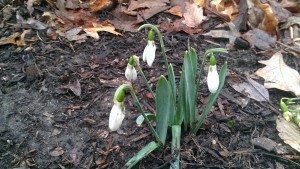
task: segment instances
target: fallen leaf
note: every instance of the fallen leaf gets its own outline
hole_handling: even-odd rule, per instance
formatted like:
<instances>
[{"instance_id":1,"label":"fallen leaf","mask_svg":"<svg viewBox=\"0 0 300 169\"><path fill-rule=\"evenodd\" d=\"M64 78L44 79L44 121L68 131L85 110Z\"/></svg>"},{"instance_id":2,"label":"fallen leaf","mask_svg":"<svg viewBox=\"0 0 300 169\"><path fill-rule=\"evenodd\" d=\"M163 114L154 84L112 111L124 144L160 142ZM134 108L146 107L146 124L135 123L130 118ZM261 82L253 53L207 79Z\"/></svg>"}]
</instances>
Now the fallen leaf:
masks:
<instances>
[{"instance_id":1,"label":"fallen leaf","mask_svg":"<svg viewBox=\"0 0 300 169\"><path fill-rule=\"evenodd\" d=\"M40 1L38 0L28 0L26 4L27 6L27 8L30 14L32 14L34 10L33 5L34 3L38 3Z\"/></svg>"},{"instance_id":2,"label":"fallen leaf","mask_svg":"<svg viewBox=\"0 0 300 169\"><path fill-rule=\"evenodd\" d=\"M92 12L98 12L108 8L112 7L116 1L112 0L94 0L96 1L92 1L89 5Z\"/></svg>"},{"instance_id":3,"label":"fallen leaf","mask_svg":"<svg viewBox=\"0 0 300 169\"><path fill-rule=\"evenodd\" d=\"M82 42L86 40L88 35L85 33L79 33L82 32L82 28L80 27L76 27L78 28L74 28L69 30L64 33L65 32L58 31L58 33L59 35L64 37L68 39L70 41L76 41L78 43Z\"/></svg>"},{"instance_id":4,"label":"fallen leaf","mask_svg":"<svg viewBox=\"0 0 300 169\"><path fill-rule=\"evenodd\" d=\"M125 13L124 14L124 10L126 10L126 7L119 5L112 11L112 16L113 14L114 18L113 20L110 20L110 24L111 22L116 28L116 29L120 30L133 32L137 32L136 20L136 16L132 16Z\"/></svg>"},{"instance_id":5,"label":"fallen leaf","mask_svg":"<svg viewBox=\"0 0 300 169\"><path fill-rule=\"evenodd\" d=\"M278 25L278 20L275 15L269 3L262 3L258 0L253 0L255 6L262 10L264 13L264 17L262 21L259 25L259 28L265 31L271 35L276 35L276 29Z\"/></svg>"},{"instance_id":6,"label":"fallen leaf","mask_svg":"<svg viewBox=\"0 0 300 169\"><path fill-rule=\"evenodd\" d=\"M31 31L29 30L24 30L24 32L22 34L18 32L17 32L13 34L8 37L4 37L0 39L0 46L3 45L11 44L19 46L24 46L26 45L25 40L25 35Z\"/></svg>"},{"instance_id":7,"label":"fallen leaf","mask_svg":"<svg viewBox=\"0 0 300 169\"><path fill-rule=\"evenodd\" d=\"M84 28L83 30L90 36L96 39L100 39L99 38L98 32L104 31L107 32L117 35L121 35L120 33L116 31L114 26L107 22L105 23L100 23L102 24L97 23L93 23L93 27L89 28Z\"/></svg>"},{"instance_id":8,"label":"fallen leaf","mask_svg":"<svg viewBox=\"0 0 300 169\"><path fill-rule=\"evenodd\" d=\"M38 30L42 30L47 28L47 25L35 19L31 18L27 19L29 20L24 20L24 19L19 13L18 11L16 15L18 27L23 28L29 28Z\"/></svg>"},{"instance_id":9,"label":"fallen leaf","mask_svg":"<svg viewBox=\"0 0 300 169\"><path fill-rule=\"evenodd\" d=\"M267 50L271 49L275 47L276 39L275 37L271 37L270 35L263 31L259 29L255 28L256 29L251 30L246 33L242 35L242 38L249 42L252 47L255 47L261 50Z\"/></svg>"},{"instance_id":10,"label":"fallen leaf","mask_svg":"<svg viewBox=\"0 0 300 169\"><path fill-rule=\"evenodd\" d=\"M132 12L138 9L147 8L151 10L151 8L162 7L166 6L166 3L169 3L169 0L150 0L152 1L148 0L139 0L135 1L130 1L130 3L127 10L128 12Z\"/></svg>"},{"instance_id":11,"label":"fallen leaf","mask_svg":"<svg viewBox=\"0 0 300 169\"><path fill-rule=\"evenodd\" d=\"M76 80L74 83L63 86L60 88L66 89L70 89L75 95L79 97L81 94L81 86L79 80Z\"/></svg>"},{"instance_id":12,"label":"fallen leaf","mask_svg":"<svg viewBox=\"0 0 300 169\"><path fill-rule=\"evenodd\" d=\"M283 57L280 51L276 53L268 60L258 62L267 65L263 68L261 68L255 72L255 74L265 79L265 81L264 86L269 89L270 88L275 88L286 91L290 91L294 93L296 96L300 96L300 77L299 72L286 65L283 59Z\"/></svg>"},{"instance_id":13,"label":"fallen leaf","mask_svg":"<svg viewBox=\"0 0 300 169\"><path fill-rule=\"evenodd\" d=\"M278 117L276 121L276 129L277 129L279 133L279 137L287 144L291 146L293 148L299 152L300 152L300 129L297 125L292 122L290 122L286 121L283 117Z\"/></svg>"},{"instance_id":14,"label":"fallen leaf","mask_svg":"<svg viewBox=\"0 0 300 169\"><path fill-rule=\"evenodd\" d=\"M192 3L186 2L185 11L183 14L184 19L183 22L185 24L190 27L192 27L194 28L199 26L206 18L203 14L203 7L198 7L196 4Z\"/></svg>"},{"instance_id":15,"label":"fallen leaf","mask_svg":"<svg viewBox=\"0 0 300 169\"><path fill-rule=\"evenodd\" d=\"M194 3L199 6L203 7L205 4L205 0L194 0Z\"/></svg>"},{"instance_id":16,"label":"fallen leaf","mask_svg":"<svg viewBox=\"0 0 300 169\"><path fill-rule=\"evenodd\" d=\"M169 13L176 16L182 17L183 16L182 11L182 9L180 5L175 5L177 6L174 6L168 10L166 11Z\"/></svg>"},{"instance_id":17,"label":"fallen leaf","mask_svg":"<svg viewBox=\"0 0 300 169\"><path fill-rule=\"evenodd\" d=\"M229 44L233 46L236 39L237 38L241 36L239 32L236 29L233 23L227 23L230 29L231 30L212 30L209 32L202 35L210 36L214 38L225 38L229 39Z\"/></svg>"},{"instance_id":18,"label":"fallen leaf","mask_svg":"<svg viewBox=\"0 0 300 169\"><path fill-rule=\"evenodd\" d=\"M210 7L211 5L212 9L218 10L216 11L223 11L225 8L225 4L224 0L212 0L210 3Z\"/></svg>"},{"instance_id":19,"label":"fallen leaf","mask_svg":"<svg viewBox=\"0 0 300 169\"><path fill-rule=\"evenodd\" d=\"M56 157L61 155L64 154L64 150L60 147L55 148L52 152L51 150L50 155Z\"/></svg>"},{"instance_id":20,"label":"fallen leaf","mask_svg":"<svg viewBox=\"0 0 300 169\"><path fill-rule=\"evenodd\" d=\"M286 9L293 13L299 13L300 9L300 3L294 0L282 0L280 3L281 6Z\"/></svg>"},{"instance_id":21,"label":"fallen leaf","mask_svg":"<svg viewBox=\"0 0 300 169\"><path fill-rule=\"evenodd\" d=\"M165 30L169 33L174 32L184 32L191 35L199 33L202 31L201 29L188 27L188 26L183 23L182 24L182 19L178 19L173 22L163 22L160 24L160 28Z\"/></svg>"},{"instance_id":22,"label":"fallen leaf","mask_svg":"<svg viewBox=\"0 0 300 169\"><path fill-rule=\"evenodd\" d=\"M255 81L249 77L247 77L247 82L237 83L236 83L232 81L228 81L231 86L237 91L246 96L260 102L265 101L269 101L269 94L267 89L262 85Z\"/></svg>"}]
</instances>

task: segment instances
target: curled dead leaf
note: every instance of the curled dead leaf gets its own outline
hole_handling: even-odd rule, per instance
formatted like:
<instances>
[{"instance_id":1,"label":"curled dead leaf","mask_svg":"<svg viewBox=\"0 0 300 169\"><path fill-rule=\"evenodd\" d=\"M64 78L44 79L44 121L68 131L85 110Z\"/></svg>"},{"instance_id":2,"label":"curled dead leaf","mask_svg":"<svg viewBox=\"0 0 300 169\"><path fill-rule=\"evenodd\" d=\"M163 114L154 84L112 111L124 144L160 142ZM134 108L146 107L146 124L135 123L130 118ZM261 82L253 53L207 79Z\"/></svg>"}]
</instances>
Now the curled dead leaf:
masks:
<instances>
[{"instance_id":1,"label":"curled dead leaf","mask_svg":"<svg viewBox=\"0 0 300 169\"><path fill-rule=\"evenodd\" d=\"M276 29L278 25L278 20L275 15L272 8L271 7L269 3L262 3L258 0L253 0L255 6L262 10L264 13L264 17L262 21L259 25L259 28L265 31L271 35L276 35Z\"/></svg>"}]
</instances>

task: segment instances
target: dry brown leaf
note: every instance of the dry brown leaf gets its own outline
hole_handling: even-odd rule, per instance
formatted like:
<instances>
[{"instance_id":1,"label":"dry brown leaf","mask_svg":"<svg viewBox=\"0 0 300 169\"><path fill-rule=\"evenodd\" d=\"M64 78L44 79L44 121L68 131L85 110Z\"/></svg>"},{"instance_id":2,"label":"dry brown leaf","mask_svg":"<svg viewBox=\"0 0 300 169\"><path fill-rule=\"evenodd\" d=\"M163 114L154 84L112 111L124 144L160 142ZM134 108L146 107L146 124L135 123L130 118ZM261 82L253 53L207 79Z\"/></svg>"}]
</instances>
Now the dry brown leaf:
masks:
<instances>
[{"instance_id":1,"label":"dry brown leaf","mask_svg":"<svg viewBox=\"0 0 300 169\"><path fill-rule=\"evenodd\" d=\"M242 35L243 39L244 39L249 42L252 47L255 47L261 50L268 50L273 48L274 46L275 48L276 38L270 36L270 35L263 31L259 29L255 28L256 29L251 30L246 33Z\"/></svg>"},{"instance_id":2,"label":"dry brown leaf","mask_svg":"<svg viewBox=\"0 0 300 169\"><path fill-rule=\"evenodd\" d=\"M206 18L203 14L203 7L198 7L196 4L192 3L186 2L185 11L183 14L184 19L183 22L185 24L190 27L192 27L194 28L199 26Z\"/></svg>"},{"instance_id":3,"label":"dry brown leaf","mask_svg":"<svg viewBox=\"0 0 300 169\"><path fill-rule=\"evenodd\" d=\"M280 138L287 144L291 146L293 148L299 152L300 152L300 129L297 125L292 122L290 122L286 121L283 117L278 117L278 119L276 121L276 129L278 130Z\"/></svg>"},{"instance_id":4,"label":"dry brown leaf","mask_svg":"<svg viewBox=\"0 0 300 169\"><path fill-rule=\"evenodd\" d=\"M247 78L247 82L236 83L236 82L230 80L228 81L231 86L237 91L246 96L260 102L265 101L269 101L269 94L267 89L262 85L252 79L248 77Z\"/></svg>"},{"instance_id":5,"label":"dry brown leaf","mask_svg":"<svg viewBox=\"0 0 300 169\"><path fill-rule=\"evenodd\" d=\"M89 28L84 28L83 30L90 36L96 39L100 39L99 38L98 32L104 31L107 32L117 35L123 35L121 34L120 33L116 31L114 26L107 22L106 22L101 24L97 23L93 23L93 27Z\"/></svg>"},{"instance_id":6,"label":"dry brown leaf","mask_svg":"<svg viewBox=\"0 0 300 169\"><path fill-rule=\"evenodd\" d=\"M138 9L147 8L151 10L151 8L162 7L166 6L169 1L170 0L138 0L136 1L130 1L130 5L129 5L127 10L128 12L132 12Z\"/></svg>"},{"instance_id":7,"label":"dry brown leaf","mask_svg":"<svg viewBox=\"0 0 300 169\"><path fill-rule=\"evenodd\" d=\"M291 12L295 13L299 13L300 9L300 3L294 0L282 0L280 3L282 7L283 7Z\"/></svg>"},{"instance_id":8,"label":"dry brown leaf","mask_svg":"<svg viewBox=\"0 0 300 169\"><path fill-rule=\"evenodd\" d=\"M255 74L265 79L265 81L264 86L269 89L270 88L275 88L286 91L290 91L294 93L296 96L300 96L300 77L299 72L286 65L283 59L283 57L280 51L276 53L268 60L258 62L266 65L266 66L256 71Z\"/></svg>"},{"instance_id":9,"label":"dry brown leaf","mask_svg":"<svg viewBox=\"0 0 300 169\"><path fill-rule=\"evenodd\" d=\"M92 1L90 4L90 8L92 12L98 12L111 7L112 6L113 6L115 1L113 0L94 0L96 1Z\"/></svg>"},{"instance_id":10,"label":"dry brown leaf","mask_svg":"<svg viewBox=\"0 0 300 169\"><path fill-rule=\"evenodd\" d=\"M182 11L182 9L180 5L175 5L177 6L174 6L168 10L166 11L169 13L176 16L182 17L183 16Z\"/></svg>"},{"instance_id":11,"label":"dry brown leaf","mask_svg":"<svg viewBox=\"0 0 300 169\"><path fill-rule=\"evenodd\" d=\"M259 25L259 28L265 31L271 35L276 35L276 29L278 25L278 20L275 15L269 3L262 3L258 0L253 0L255 6L260 9L264 12L264 17L262 21Z\"/></svg>"},{"instance_id":12,"label":"dry brown leaf","mask_svg":"<svg viewBox=\"0 0 300 169\"><path fill-rule=\"evenodd\" d=\"M210 7L211 5L212 9L218 10L216 11L223 11L225 8L225 1L223 0L212 0L210 3Z\"/></svg>"},{"instance_id":13,"label":"dry brown leaf","mask_svg":"<svg viewBox=\"0 0 300 169\"><path fill-rule=\"evenodd\" d=\"M160 28L165 30L169 33L174 32L182 32L180 31L187 33L191 35L199 33L203 30L195 28L188 27L187 25L186 25L182 23L182 19L178 19L171 23L167 22L163 22L160 24Z\"/></svg>"},{"instance_id":14,"label":"dry brown leaf","mask_svg":"<svg viewBox=\"0 0 300 169\"><path fill-rule=\"evenodd\" d=\"M117 29L125 31L137 32L137 26L135 25L136 21L136 17L134 16L128 15L123 12L126 10L127 10L126 7L118 5L112 12L113 17L114 15L114 19L109 21L117 28Z\"/></svg>"},{"instance_id":15,"label":"dry brown leaf","mask_svg":"<svg viewBox=\"0 0 300 169\"><path fill-rule=\"evenodd\" d=\"M29 30L25 30L22 34L18 32L17 32L13 34L8 37L4 37L0 39L0 46L3 45L11 44L19 46L24 46L26 45L25 40L25 35L31 31Z\"/></svg>"},{"instance_id":16,"label":"dry brown leaf","mask_svg":"<svg viewBox=\"0 0 300 169\"><path fill-rule=\"evenodd\" d=\"M239 32L240 31L237 31L233 23L228 23L228 25L230 29L231 30L212 30L209 32L202 35L210 36L214 38L225 38L229 39L229 45L233 46L236 39L237 38L241 36Z\"/></svg>"},{"instance_id":17,"label":"dry brown leaf","mask_svg":"<svg viewBox=\"0 0 300 169\"><path fill-rule=\"evenodd\" d=\"M194 0L194 3L199 6L202 7L205 5L205 0Z\"/></svg>"},{"instance_id":18,"label":"dry brown leaf","mask_svg":"<svg viewBox=\"0 0 300 169\"><path fill-rule=\"evenodd\" d=\"M76 41L77 43L84 42L87 38L88 35L80 32L82 32L82 27L76 27L78 28L74 28L69 30L65 32L58 31L58 33L59 35L64 37L68 39L70 41Z\"/></svg>"},{"instance_id":19,"label":"dry brown leaf","mask_svg":"<svg viewBox=\"0 0 300 169\"><path fill-rule=\"evenodd\" d=\"M76 80L74 83L63 86L60 87L63 89L70 89L76 96L80 97L81 93L81 86L79 80Z\"/></svg>"}]
</instances>

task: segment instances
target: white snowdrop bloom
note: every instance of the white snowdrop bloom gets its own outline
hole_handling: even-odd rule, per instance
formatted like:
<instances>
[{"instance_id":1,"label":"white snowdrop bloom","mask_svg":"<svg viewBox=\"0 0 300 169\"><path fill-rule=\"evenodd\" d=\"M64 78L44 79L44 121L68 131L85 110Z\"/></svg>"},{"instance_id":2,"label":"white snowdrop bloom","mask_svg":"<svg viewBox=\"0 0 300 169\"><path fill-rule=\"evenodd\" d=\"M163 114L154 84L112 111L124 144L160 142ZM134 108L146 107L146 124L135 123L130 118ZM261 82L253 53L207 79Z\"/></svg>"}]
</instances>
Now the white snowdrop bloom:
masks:
<instances>
[{"instance_id":1,"label":"white snowdrop bloom","mask_svg":"<svg viewBox=\"0 0 300 169\"><path fill-rule=\"evenodd\" d=\"M129 64L128 63L125 71L125 77L129 80L131 81L132 79L132 81L137 79L137 72L134 66Z\"/></svg>"},{"instance_id":2,"label":"white snowdrop bloom","mask_svg":"<svg viewBox=\"0 0 300 169\"><path fill-rule=\"evenodd\" d=\"M216 65L211 65L210 64L208 73L207 78L207 82L208 88L211 93L215 93L217 90L219 86L219 76L218 74Z\"/></svg>"},{"instance_id":3,"label":"white snowdrop bloom","mask_svg":"<svg viewBox=\"0 0 300 169\"><path fill-rule=\"evenodd\" d=\"M149 66L151 67L155 59L156 46L154 42L155 41L149 40L148 39L148 43L144 50L143 55L143 61L146 61L148 65Z\"/></svg>"},{"instance_id":4,"label":"white snowdrop bloom","mask_svg":"<svg viewBox=\"0 0 300 169\"><path fill-rule=\"evenodd\" d=\"M109 118L109 127L111 131L117 131L120 127L124 118L125 118L125 107L124 107L121 105L122 103L118 104L114 104L114 105L111 110Z\"/></svg>"}]
</instances>

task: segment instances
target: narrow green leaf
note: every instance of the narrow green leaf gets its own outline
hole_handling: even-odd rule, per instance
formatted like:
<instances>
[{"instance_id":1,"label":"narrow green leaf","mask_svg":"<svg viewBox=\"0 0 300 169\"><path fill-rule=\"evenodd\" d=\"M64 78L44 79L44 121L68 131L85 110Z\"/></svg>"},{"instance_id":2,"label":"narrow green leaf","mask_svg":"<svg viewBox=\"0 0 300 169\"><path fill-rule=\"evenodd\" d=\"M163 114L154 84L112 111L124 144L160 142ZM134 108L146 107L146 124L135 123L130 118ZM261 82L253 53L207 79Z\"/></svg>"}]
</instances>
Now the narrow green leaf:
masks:
<instances>
[{"instance_id":1,"label":"narrow green leaf","mask_svg":"<svg viewBox=\"0 0 300 169\"><path fill-rule=\"evenodd\" d=\"M162 144L165 144L166 137L168 126L170 114L174 109L174 107L172 97L172 93L171 89L170 84L164 76L161 76L159 80L158 81L156 91L156 130L162 142Z\"/></svg>"},{"instance_id":2,"label":"narrow green leaf","mask_svg":"<svg viewBox=\"0 0 300 169\"><path fill-rule=\"evenodd\" d=\"M170 83L172 91L174 96L176 96L176 87L175 80L175 76L172 64L169 64L168 71L168 79Z\"/></svg>"},{"instance_id":3,"label":"narrow green leaf","mask_svg":"<svg viewBox=\"0 0 300 169\"><path fill-rule=\"evenodd\" d=\"M154 141L153 141L149 143L144 147L134 156L125 164L125 167L127 167L127 169L130 169L131 168L136 164L142 159L152 152L153 151L159 147L159 144Z\"/></svg>"},{"instance_id":4,"label":"narrow green leaf","mask_svg":"<svg viewBox=\"0 0 300 169\"><path fill-rule=\"evenodd\" d=\"M197 59L197 55L196 55L194 50L193 49L190 51L186 52L186 54L184 60L184 66L183 64L184 70L184 74L185 82L184 80L185 90L185 107L186 105L185 111L186 109L185 113L188 113L189 119L186 119L186 122L189 122L190 127L193 128L193 124L195 120L195 112L196 100L195 100L197 92L196 91L196 81Z\"/></svg>"},{"instance_id":5,"label":"narrow green leaf","mask_svg":"<svg viewBox=\"0 0 300 169\"><path fill-rule=\"evenodd\" d=\"M224 85L227 72L227 63L228 62L224 63L220 71L220 76L219 74L220 81L218 90L214 93L209 96L209 100L200 116L198 119L196 124L193 129L193 132L196 133L204 121L209 112L211 108L215 103Z\"/></svg>"},{"instance_id":6,"label":"narrow green leaf","mask_svg":"<svg viewBox=\"0 0 300 169\"><path fill-rule=\"evenodd\" d=\"M190 54L190 61L193 69L193 73L195 77L196 76L198 63L198 58L196 52L194 48L191 48L189 52Z\"/></svg>"},{"instance_id":7,"label":"narrow green leaf","mask_svg":"<svg viewBox=\"0 0 300 169\"><path fill-rule=\"evenodd\" d=\"M174 125L181 125L182 121L185 119L189 119L189 113L185 113L185 82L184 73L182 72L180 79L178 93L178 106L176 112L175 118ZM189 123L188 121L184 121L184 129L187 130L187 127Z\"/></svg>"},{"instance_id":8,"label":"narrow green leaf","mask_svg":"<svg viewBox=\"0 0 300 169\"><path fill-rule=\"evenodd\" d=\"M168 71L168 81L169 81L172 93L171 100L172 100L171 107L173 104L173 109L175 110L169 110L171 111L170 114L170 120L169 118L170 125L173 125L175 123L176 115L175 117L176 107L176 91L175 76L172 64L169 64Z\"/></svg>"},{"instance_id":9,"label":"narrow green leaf","mask_svg":"<svg viewBox=\"0 0 300 169\"><path fill-rule=\"evenodd\" d=\"M171 150L173 158L173 159L170 164L170 169L179 169L180 167L180 147L181 131L181 125L173 125L172 128L172 137Z\"/></svg>"}]
</instances>

